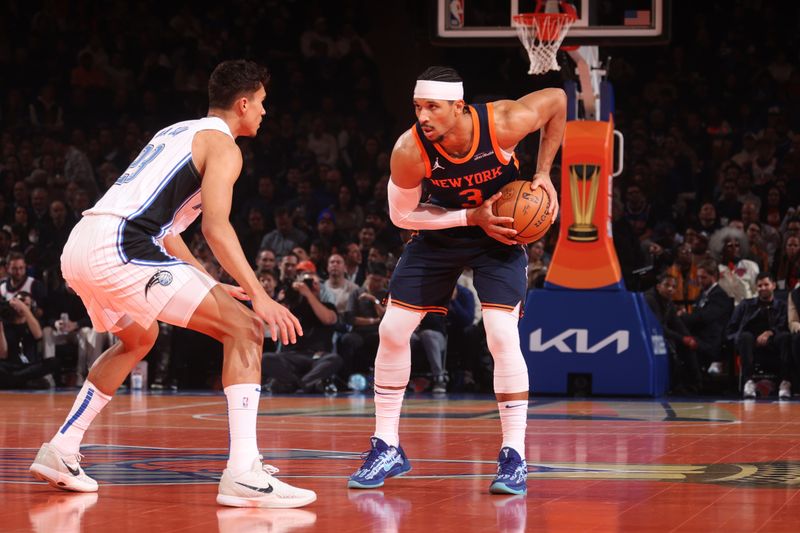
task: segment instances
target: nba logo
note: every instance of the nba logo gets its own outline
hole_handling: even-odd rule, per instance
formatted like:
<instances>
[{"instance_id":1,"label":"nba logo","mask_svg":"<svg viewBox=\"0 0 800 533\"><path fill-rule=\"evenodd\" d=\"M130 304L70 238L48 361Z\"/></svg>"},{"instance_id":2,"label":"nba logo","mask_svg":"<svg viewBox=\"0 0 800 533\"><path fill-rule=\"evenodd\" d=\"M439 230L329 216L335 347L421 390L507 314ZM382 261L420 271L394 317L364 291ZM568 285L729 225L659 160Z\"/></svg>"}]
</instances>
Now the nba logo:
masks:
<instances>
[{"instance_id":1,"label":"nba logo","mask_svg":"<svg viewBox=\"0 0 800 533\"><path fill-rule=\"evenodd\" d=\"M463 28L464 24L464 0L449 0L449 13L450 11L449 24L450 28Z\"/></svg>"}]
</instances>

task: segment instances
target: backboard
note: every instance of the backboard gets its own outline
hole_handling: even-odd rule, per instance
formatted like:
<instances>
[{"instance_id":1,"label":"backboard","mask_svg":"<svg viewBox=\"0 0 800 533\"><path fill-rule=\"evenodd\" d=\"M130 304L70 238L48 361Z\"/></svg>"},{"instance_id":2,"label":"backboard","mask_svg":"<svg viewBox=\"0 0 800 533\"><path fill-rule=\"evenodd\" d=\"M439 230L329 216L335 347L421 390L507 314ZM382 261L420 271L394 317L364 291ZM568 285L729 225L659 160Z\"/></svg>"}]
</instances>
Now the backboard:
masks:
<instances>
[{"instance_id":1,"label":"backboard","mask_svg":"<svg viewBox=\"0 0 800 533\"><path fill-rule=\"evenodd\" d=\"M578 18L566 37L563 45L601 45L605 46L663 44L670 39L670 0L570 0L576 9ZM435 11L433 42L439 45L485 46L495 45L500 46L519 45L515 30L511 24L512 16L521 13L534 12L536 0L435 0Z\"/></svg>"}]
</instances>

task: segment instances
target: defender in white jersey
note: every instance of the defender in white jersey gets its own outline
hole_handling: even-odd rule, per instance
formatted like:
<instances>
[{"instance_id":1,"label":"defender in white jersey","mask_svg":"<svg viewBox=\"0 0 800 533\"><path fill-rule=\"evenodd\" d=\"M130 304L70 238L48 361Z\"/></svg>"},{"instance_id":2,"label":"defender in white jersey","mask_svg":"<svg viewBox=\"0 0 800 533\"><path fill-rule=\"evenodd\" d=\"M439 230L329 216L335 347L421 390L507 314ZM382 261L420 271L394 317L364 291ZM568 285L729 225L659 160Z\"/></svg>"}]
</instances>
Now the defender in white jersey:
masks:
<instances>
[{"instance_id":1,"label":"defender in white jersey","mask_svg":"<svg viewBox=\"0 0 800 533\"><path fill-rule=\"evenodd\" d=\"M303 333L297 318L267 295L251 269L229 220L233 186L242 168L242 155L234 140L238 136L255 136L265 113L263 105L268 77L266 69L248 61L240 60L220 63L209 79L209 114L205 118L177 123L158 132L97 204L86 212L71 234L62 254L62 272L69 285L82 297L96 330L113 332L120 340L97 360L65 421L51 441L43 445L30 469L34 476L64 490L95 492L98 484L80 468L80 443L90 424L135 366L151 349L159 332L156 319L202 332L224 343L223 381L228 404L231 453L219 486L218 504L242 507L300 507L317 499L314 492L290 486L272 476L278 469L262 464L256 440L256 423L261 381L260 366L265 323L270 327L272 339L292 344ZM202 232L221 266L239 283L239 287L217 284L188 249L180 234L203 210ZM233 299L251 299L252 311Z\"/></svg>"}]
</instances>

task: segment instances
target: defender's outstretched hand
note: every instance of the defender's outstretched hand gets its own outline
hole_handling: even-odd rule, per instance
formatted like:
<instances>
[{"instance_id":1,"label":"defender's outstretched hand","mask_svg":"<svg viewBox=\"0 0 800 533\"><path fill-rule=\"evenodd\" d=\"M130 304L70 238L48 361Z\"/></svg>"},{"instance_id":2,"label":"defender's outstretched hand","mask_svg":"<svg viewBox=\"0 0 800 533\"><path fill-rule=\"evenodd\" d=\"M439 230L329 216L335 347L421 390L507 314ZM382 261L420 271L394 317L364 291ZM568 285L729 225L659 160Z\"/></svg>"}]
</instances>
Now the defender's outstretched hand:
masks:
<instances>
[{"instance_id":1,"label":"defender's outstretched hand","mask_svg":"<svg viewBox=\"0 0 800 533\"><path fill-rule=\"evenodd\" d=\"M297 337L303 335L302 328L297 318L284 306L269 298L263 299L253 300L253 311L264 320L270 330L271 337L274 342L280 339L283 344L293 344L297 342Z\"/></svg>"},{"instance_id":2,"label":"defender's outstretched hand","mask_svg":"<svg viewBox=\"0 0 800 533\"><path fill-rule=\"evenodd\" d=\"M476 225L481 227L491 237L505 244L513 245L518 243L513 240L516 235L517 231L505 226L513 223L514 219L510 217L502 217L494 215L492 209L493 204L503 195L498 192L483 202L480 206L467 210L467 221L468 225Z\"/></svg>"},{"instance_id":3,"label":"defender's outstretched hand","mask_svg":"<svg viewBox=\"0 0 800 533\"><path fill-rule=\"evenodd\" d=\"M559 208L558 195L552 183L549 173L543 172L538 172L534 174L530 189L532 190L538 187L543 187L548 196L549 200L549 205L548 212L552 213L552 223L555 223Z\"/></svg>"}]
</instances>

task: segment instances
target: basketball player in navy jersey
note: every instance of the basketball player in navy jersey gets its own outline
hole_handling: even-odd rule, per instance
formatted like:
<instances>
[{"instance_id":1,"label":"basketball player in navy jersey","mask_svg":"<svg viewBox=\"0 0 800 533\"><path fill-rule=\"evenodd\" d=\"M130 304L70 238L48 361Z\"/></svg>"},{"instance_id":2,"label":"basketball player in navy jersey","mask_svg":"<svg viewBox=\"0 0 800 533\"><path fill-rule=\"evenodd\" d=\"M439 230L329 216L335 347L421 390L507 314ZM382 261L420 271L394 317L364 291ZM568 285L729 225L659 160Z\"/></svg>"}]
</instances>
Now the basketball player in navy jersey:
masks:
<instances>
[{"instance_id":1,"label":"basketball player in navy jersey","mask_svg":"<svg viewBox=\"0 0 800 533\"><path fill-rule=\"evenodd\" d=\"M292 344L303 332L297 319L265 293L243 252L229 219L233 187L242 169L242 155L234 139L239 136L255 136L265 113L263 103L269 76L266 69L246 60L225 61L216 67L209 79L209 113L205 118L177 123L158 132L99 202L86 212L71 234L62 254L62 273L69 284L81 297L97 330L113 332L119 340L95 362L67 418L50 442L43 444L30 469L34 476L60 489L83 492L98 491L98 484L81 469L79 447L85 431L139 361L150 351L158 334L157 320L203 332L224 345L223 381L228 407L231 453L219 486L217 503L237 507L300 507L317 499L313 491L293 487L272 476L278 469L262 464L255 435L261 380L260 365L265 322L270 327L272 339ZM221 266L239 283L238 287L216 283L190 251L180 234L203 209L202 232ZM234 299L250 299L252 311Z\"/></svg>"},{"instance_id":2,"label":"basketball player in navy jersey","mask_svg":"<svg viewBox=\"0 0 800 533\"><path fill-rule=\"evenodd\" d=\"M492 205L499 197L502 186L520 177L513 150L530 132L542 131L536 169L530 188L543 187L548 195L553 219L557 216L557 196L550 179L551 164L561 144L566 121L566 95L561 89L544 89L515 100L502 100L486 104L465 105L461 77L452 68L430 67L417 79L413 100L418 123L398 138L392 153L388 198L391 220L399 227L420 231L408 242L390 281L388 308L380 326L380 343L375 363L375 388L376 429L371 441L371 449L361 468L350 477L348 487L360 489L383 486L385 478L400 475L412 469L399 441L398 426L403 397L410 375L410 336L426 313L446 313L449 297L464 267L471 267L481 304L488 345L494 359L494 388L499 408L503 437L496 476L489 488L493 494L526 494L525 436L529 385L527 368L521 352L518 329L519 314L526 289L527 256L523 247L512 240L516 231L505 226L514 219L492 215Z\"/></svg>"}]
</instances>

